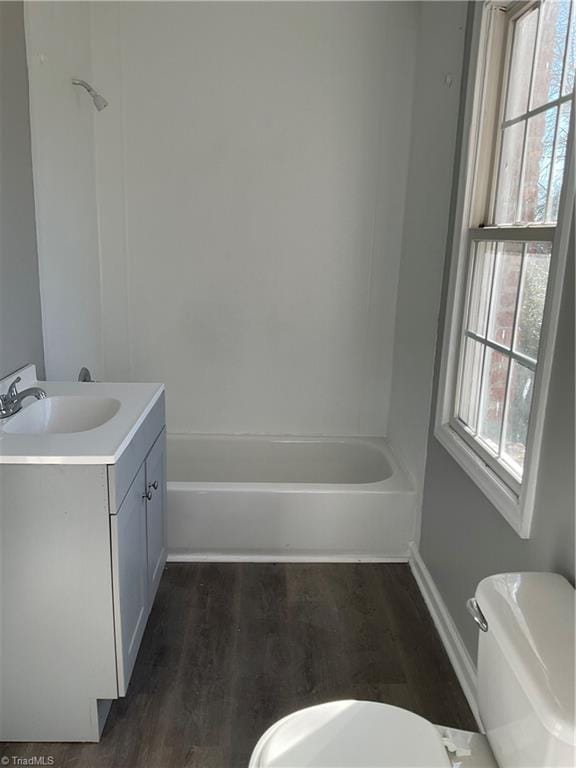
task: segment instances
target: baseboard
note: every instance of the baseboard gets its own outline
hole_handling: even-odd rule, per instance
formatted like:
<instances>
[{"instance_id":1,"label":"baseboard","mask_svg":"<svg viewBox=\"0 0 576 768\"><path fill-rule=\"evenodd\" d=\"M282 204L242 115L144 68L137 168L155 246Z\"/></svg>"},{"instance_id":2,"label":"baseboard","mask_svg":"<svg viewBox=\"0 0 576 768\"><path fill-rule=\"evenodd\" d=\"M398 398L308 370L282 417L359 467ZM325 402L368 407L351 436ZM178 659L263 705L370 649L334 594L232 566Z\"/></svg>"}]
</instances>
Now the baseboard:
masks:
<instances>
[{"instance_id":1,"label":"baseboard","mask_svg":"<svg viewBox=\"0 0 576 768\"><path fill-rule=\"evenodd\" d=\"M478 705L477 694L477 676L475 666L466 648L459 632L415 544L411 542L410 549L410 566L449 658L480 730L483 731Z\"/></svg>"},{"instance_id":2,"label":"baseboard","mask_svg":"<svg viewBox=\"0 0 576 768\"><path fill-rule=\"evenodd\" d=\"M406 563L410 560L407 556L397 557L380 557L357 555L320 555L260 554L253 553L245 554L198 553L168 553L167 562L179 563L210 562L265 563L277 562L282 563Z\"/></svg>"}]
</instances>

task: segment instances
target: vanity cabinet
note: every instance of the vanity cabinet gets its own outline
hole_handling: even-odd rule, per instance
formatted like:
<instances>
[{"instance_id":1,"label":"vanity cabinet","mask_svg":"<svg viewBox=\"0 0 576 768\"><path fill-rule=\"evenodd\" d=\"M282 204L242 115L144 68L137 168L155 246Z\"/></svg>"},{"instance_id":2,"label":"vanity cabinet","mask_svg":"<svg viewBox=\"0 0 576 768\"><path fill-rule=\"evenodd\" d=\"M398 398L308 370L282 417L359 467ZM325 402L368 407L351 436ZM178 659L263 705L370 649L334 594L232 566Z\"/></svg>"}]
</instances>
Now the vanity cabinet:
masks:
<instances>
[{"instance_id":1,"label":"vanity cabinet","mask_svg":"<svg viewBox=\"0 0 576 768\"><path fill-rule=\"evenodd\" d=\"M165 432L163 432L153 446L146 460L146 514L147 536L147 583L150 607L158 588L166 559L166 516L165 512L167 500L166 469L166 449Z\"/></svg>"},{"instance_id":2,"label":"vanity cabinet","mask_svg":"<svg viewBox=\"0 0 576 768\"><path fill-rule=\"evenodd\" d=\"M111 518L111 543L115 625L118 677L118 695L125 695L144 631L148 614L146 503L144 495L145 483L145 467L142 466L121 506Z\"/></svg>"},{"instance_id":3,"label":"vanity cabinet","mask_svg":"<svg viewBox=\"0 0 576 768\"><path fill-rule=\"evenodd\" d=\"M139 469L118 509L111 516L111 542L118 677L118 692L120 696L125 695L147 621L159 583L166 557L165 514L165 431L161 432Z\"/></svg>"},{"instance_id":4,"label":"vanity cabinet","mask_svg":"<svg viewBox=\"0 0 576 768\"><path fill-rule=\"evenodd\" d=\"M2 640L0 659L0 741L99 741L112 700L125 695L166 559L165 511L166 495L165 407L163 390L148 405L144 414L126 433L111 462L0 464L0 621Z\"/></svg>"}]
</instances>

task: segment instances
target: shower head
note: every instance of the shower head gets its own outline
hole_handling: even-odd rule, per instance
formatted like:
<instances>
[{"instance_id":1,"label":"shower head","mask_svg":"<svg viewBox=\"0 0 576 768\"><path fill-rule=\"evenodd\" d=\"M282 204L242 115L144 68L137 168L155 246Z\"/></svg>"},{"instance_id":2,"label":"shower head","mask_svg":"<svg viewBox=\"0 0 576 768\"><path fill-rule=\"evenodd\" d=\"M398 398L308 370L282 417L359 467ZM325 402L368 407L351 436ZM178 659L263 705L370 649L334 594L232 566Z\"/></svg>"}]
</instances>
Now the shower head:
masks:
<instances>
[{"instance_id":1,"label":"shower head","mask_svg":"<svg viewBox=\"0 0 576 768\"><path fill-rule=\"evenodd\" d=\"M88 92L91 97L95 107L98 111L102 111L108 105L108 101L101 95L88 83L84 80L80 79L73 79L72 82L73 85L82 87Z\"/></svg>"},{"instance_id":2,"label":"shower head","mask_svg":"<svg viewBox=\"0 0 576 768\"><path fill-rule=\"evenodd\" d=\"M108 101L104 97L97 93L92 95L93 102L98 111L102 111L108 105Z\"/></svg>"}]
</instances>

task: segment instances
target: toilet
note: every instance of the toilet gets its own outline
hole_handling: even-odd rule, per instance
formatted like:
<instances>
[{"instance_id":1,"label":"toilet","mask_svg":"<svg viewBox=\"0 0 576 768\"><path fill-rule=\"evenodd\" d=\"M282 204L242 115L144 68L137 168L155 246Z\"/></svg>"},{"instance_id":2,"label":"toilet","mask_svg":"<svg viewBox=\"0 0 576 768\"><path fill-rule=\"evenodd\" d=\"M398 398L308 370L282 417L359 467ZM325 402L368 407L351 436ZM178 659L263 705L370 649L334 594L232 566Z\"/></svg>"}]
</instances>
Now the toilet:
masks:
<instances>
[{"instance_id":1,"label":"toilet","mask_svg":"<svg viewBox=\"0 0 576 768\"><path fill-rule=\"evenodd\" d=\"M511 573L488 577L478 584L475 599L469 601L469 609L480 628L478 663L478 708L486 734L468 732L435 725L410 711L383 703L359 701L335 701L300 710L273 724L259 740L252 754L249 768L573 768L576 764L576 734L574 701L575 591L562 576L546 573Z\"/></svg>"}]
</instances>

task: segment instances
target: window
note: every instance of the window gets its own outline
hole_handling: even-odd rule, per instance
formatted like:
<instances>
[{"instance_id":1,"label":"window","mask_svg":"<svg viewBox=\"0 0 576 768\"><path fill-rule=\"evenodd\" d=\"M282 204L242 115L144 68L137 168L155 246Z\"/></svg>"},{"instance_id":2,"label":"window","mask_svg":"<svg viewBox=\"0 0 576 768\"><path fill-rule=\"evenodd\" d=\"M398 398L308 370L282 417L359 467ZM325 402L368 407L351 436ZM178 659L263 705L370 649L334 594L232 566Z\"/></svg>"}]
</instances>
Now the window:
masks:
<instances>
[{"instance_id":1,"label":"window","mask_svg":"<svg viewBox=\"0 0 576 768\"><path fill-rule=\"evenodd\" d=\"M529 536L545 404L574 194L572 152L574 71L576 63L576 8L570 0L535 0L521 3L487 3L481 8L477 22L475 67L467 107L467 141L462 161L458 226L454 242L450 294L435 434L522 536Z\"/></svg>"}]
</instances>

